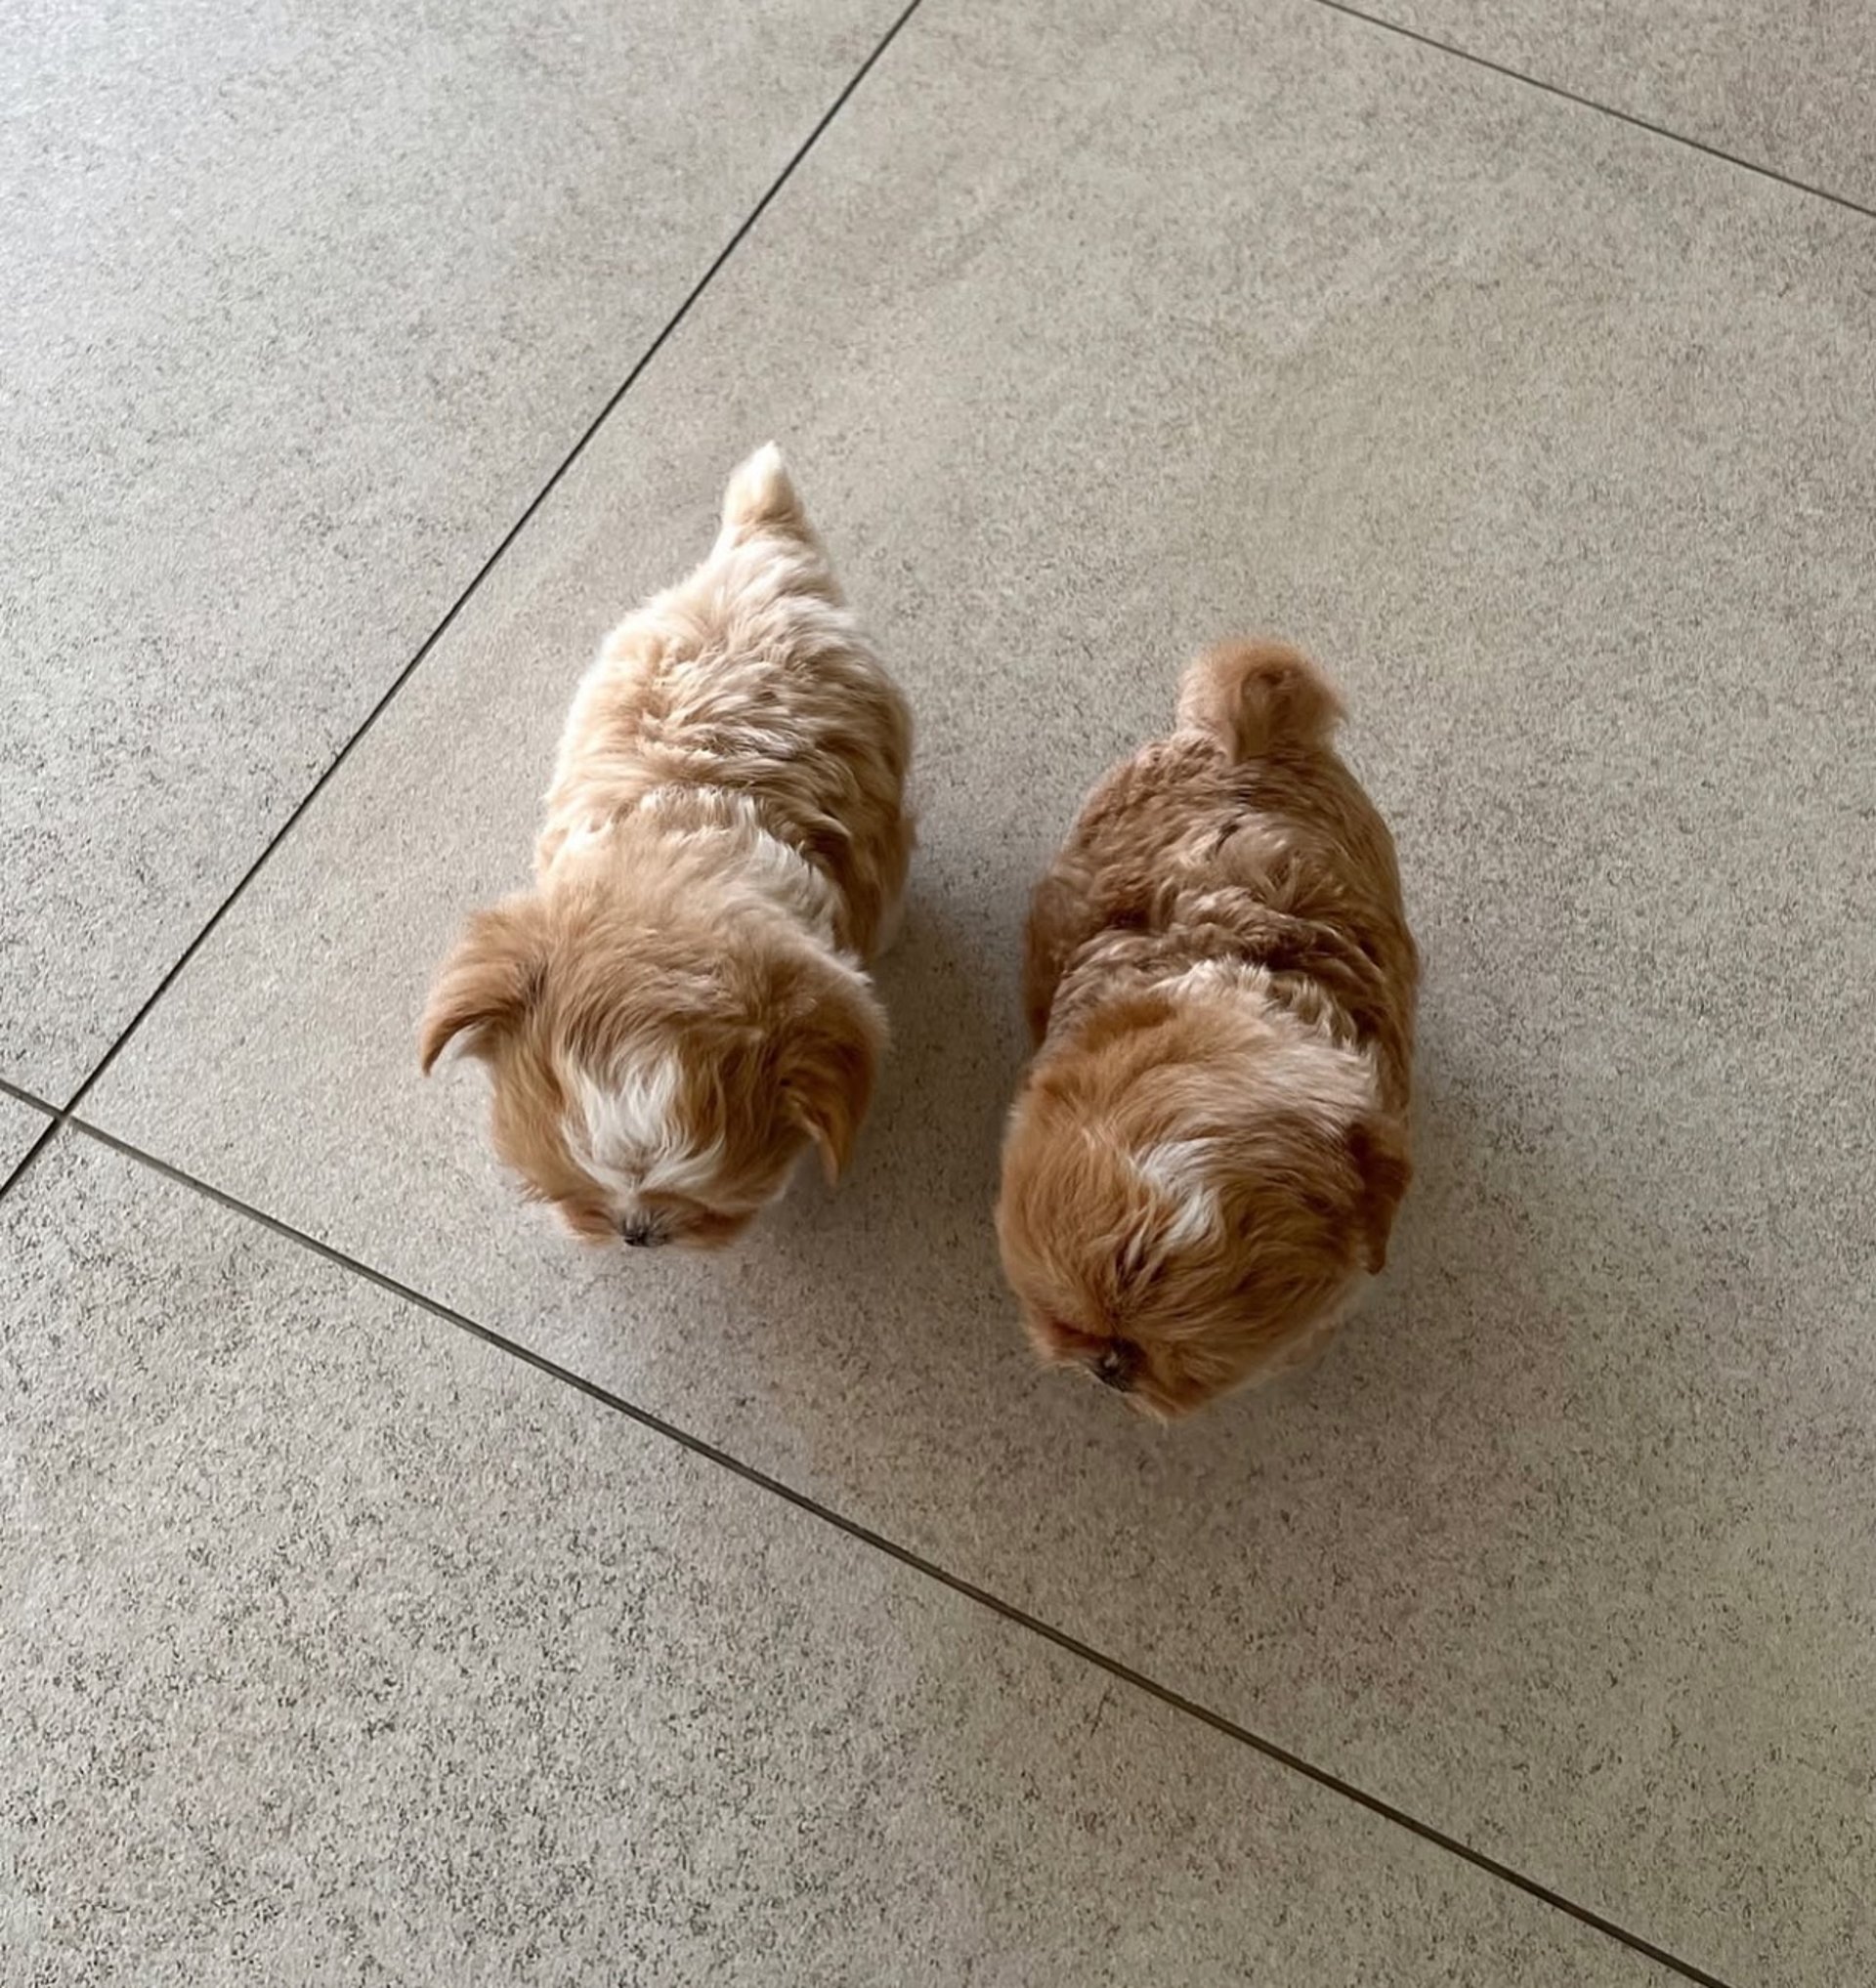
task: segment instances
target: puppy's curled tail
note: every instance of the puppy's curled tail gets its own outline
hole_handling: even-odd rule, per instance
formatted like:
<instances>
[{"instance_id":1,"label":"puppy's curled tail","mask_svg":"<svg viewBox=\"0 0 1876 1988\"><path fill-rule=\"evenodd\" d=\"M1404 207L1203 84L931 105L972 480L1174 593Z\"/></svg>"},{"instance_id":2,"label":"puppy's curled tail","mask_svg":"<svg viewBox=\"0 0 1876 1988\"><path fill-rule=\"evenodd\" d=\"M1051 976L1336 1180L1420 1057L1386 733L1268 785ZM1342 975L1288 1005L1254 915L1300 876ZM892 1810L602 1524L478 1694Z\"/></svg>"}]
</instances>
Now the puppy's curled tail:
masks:
<instances>
[{"instance_id":1,"label":"puppy's curled tail","mask_svg":"<svg viewBox=\"0 0 1876 1988\"><path fill-rule=\"evenodd\" d=\"M726 538L737 538L769 532L806 538L810 533L804 508L778 445L772 442L758 448L733 472L724 493L721 528Z\"/></svg>"},{"instance_id":2,"label":"puppy's curled tail","mask_svg":"<svg viewBox=\"0 0 1876 1988\"><path fill-rule=\"evenodd\" d=\"M1178 709L1179 727L1208 733L1236 760L1258 758L1288 747L1319 748L1327 745L1343 714L1341 698L1318 667L1299 650L1272 640L1222 643L1202 654L1186 670L1181 683Z\"/></svg>"}]
</instances>

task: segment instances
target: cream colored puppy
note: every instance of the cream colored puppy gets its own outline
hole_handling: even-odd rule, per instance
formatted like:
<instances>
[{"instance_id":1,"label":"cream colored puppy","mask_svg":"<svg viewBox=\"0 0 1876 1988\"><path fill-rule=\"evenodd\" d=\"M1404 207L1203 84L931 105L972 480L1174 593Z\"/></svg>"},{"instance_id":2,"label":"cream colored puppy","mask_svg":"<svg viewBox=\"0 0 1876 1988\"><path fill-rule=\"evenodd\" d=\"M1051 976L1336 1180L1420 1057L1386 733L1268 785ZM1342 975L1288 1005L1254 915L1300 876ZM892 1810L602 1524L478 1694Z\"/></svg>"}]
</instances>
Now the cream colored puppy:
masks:
<instances>
[{"instance_id":1,"label":"cream colored puppy","mask_svg":"<svg viewBox=\"0 0 1876 1988\"><path fill-rule=\"evenodd\" d=\"M574 698L537 844L534 888L475 914L437 977L419 1032L424 1071L459 1036L492 1078L494 1145L533 1197L553 1203L575 1234L597 1243L723 1245L782 1194L802 1152L817 1148L831 1179L843 1168L869 1103L888 1032L866 967L890 933L915 839L903 797L912 731L906 703L850 615L777 448L754 453L730 480L715 546L692 576L652 600L616 629Z\"/></svg>"}]
</instances>

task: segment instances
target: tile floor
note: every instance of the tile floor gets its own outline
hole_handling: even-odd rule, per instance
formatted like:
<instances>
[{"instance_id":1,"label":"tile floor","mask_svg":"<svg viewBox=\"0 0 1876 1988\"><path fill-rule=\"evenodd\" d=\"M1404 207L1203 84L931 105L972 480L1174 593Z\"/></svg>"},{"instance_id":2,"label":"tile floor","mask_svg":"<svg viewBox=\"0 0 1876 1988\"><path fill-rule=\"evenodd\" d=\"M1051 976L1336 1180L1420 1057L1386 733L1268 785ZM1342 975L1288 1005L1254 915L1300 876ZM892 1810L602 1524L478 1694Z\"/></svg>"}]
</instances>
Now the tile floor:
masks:
<instances>
[{"instance_id":1,"label":"tile floor","mask_svg":"<svg viewBox=\"0 0 1876 1988\"><path fill-rule=\"evenodd\" d=\"M1865 111L1876 35L1862 8L1378 5L1375 19L1320 0L918 0L535 2L499 12L162 3L42 16L0 64L13 258L0 336L7 659L0 681L0 1979L33 1981L1526 1984L1864 1984L1876 1975L1876 160ZM899 1051L849 1187L801 1193L737 1255L707 1264L576 1254L514 1199L486 1152L475 1070L417 1079L410 1036L429 969L465 908L525 875L535 800L569 687L611 617L700 551L726 466L769 434L784 440L850 585L917 705L924 837L909 932L885 973ZM1026 883L1103 762L1162 723L1182 654L1241 625L1285 629L1334 662L1352 700L1352 754L1396 824L1428 969L1420 1176L1386 1285L1315 1373L1163 1435L1028 1366L984 1220L1018 1041L1013 967Z\"/></svg>"}]
</instances>

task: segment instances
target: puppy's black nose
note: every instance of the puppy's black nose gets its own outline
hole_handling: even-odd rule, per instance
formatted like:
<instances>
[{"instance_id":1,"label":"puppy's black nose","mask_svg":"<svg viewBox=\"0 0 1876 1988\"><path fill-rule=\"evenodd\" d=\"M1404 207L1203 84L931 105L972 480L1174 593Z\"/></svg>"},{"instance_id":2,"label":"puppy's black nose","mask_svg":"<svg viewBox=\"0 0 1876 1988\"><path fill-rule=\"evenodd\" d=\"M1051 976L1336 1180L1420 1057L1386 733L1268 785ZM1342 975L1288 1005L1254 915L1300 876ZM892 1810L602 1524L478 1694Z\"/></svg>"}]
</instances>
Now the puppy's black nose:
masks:
<instances>
[{"instance_id":1,"label":"puppy's black nose","mask_svg":"<svg viewBox=\"0 0 1876 1988\"><path fill-rule=\"evenodd\" d=\"M640 1216L621 1221L619 1228L620 1239L626 1247L636 1248L657 1247L666 1240L654 1221L647 1217Z\"/></svg>"},{"instance_id":2,"label":"puppy's black nose","mask_svg":"<svg viewBox=\"0 0 1876 1988\"><path fill-rule=\"evenodd\" d=\"M1128 1391L1131 1386L1137 1365L1137 1357L1131 1348L1110 1343L1091 1366L1094 1376L1103 1384L1118 1391Z\"/></svg>"}]
</instances>

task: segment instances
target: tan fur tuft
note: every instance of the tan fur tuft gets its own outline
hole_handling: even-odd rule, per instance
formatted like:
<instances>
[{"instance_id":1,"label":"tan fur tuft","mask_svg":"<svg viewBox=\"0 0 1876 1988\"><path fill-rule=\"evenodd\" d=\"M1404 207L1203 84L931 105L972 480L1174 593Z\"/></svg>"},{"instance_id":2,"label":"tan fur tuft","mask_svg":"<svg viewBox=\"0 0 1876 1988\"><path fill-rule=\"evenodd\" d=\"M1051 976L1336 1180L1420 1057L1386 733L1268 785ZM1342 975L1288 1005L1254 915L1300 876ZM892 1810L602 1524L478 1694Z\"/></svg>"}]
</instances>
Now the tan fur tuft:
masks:
<instances>
[{"instance_id":1,"label":"tan fur tuft","mask_svg":"<svg viewBox=\"0 0 1876 1988\"><path fill-rule=\"evenodd\" d=\"M1343 714L1340 698L1316 665L1300 652L1281 643L1258 641L1221 644L1205 653L1188 667L1180 686L1178 724L1213 736L1235 759L1249 760L1286 749L1320 750L1327 747Z\"/></svg>"},{"instance_id":2,"label":"tan fur tuft","mask_svg":"<svg viewBox=\"0 0 1876 1988\"><path fill-rule=\"evenodd\" d=\"M536 987L544 958L544 936L536 903L525 897L473 913L463 934L438 973L419 1026L419 1067L428 1075L447 1046L458 1036L468 1034L470 1050L487 1054L491 1034L519 1023Z\"/></svg>"},{"instance_id":3,"label":"tan fur tuft","mask_svg":"<svg viewBox=\"0 0 1876 1988\"><path fill-rule=\"evenodd\" d=\"M721 521L725 532L745 535L761 530L805 537L809 529L804 509L778 445L772 442L758 448L733 473L725 491Z\"/></svg>"},{"instance_id":4,"label":"tan fur tuft","mask_svg":"<svg viewBox=\"0 0 1876 1988\"><path fill-rule=\"evenodd\" d=\"M844 1173L871 1101L889 1036L883 1008L860 975L829 970L817 976L819 984L805 991L803 1004L790 1029L778 1076L788 1117L807 1133L819 1153L826 1179L832 1185Z\"/></svg>"}]
</instances>

